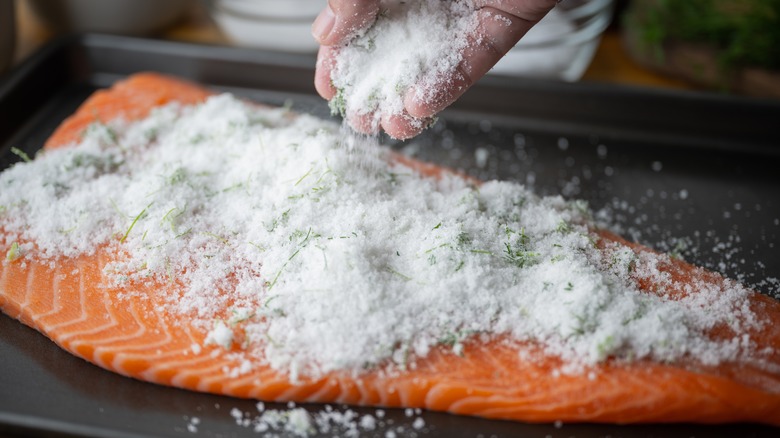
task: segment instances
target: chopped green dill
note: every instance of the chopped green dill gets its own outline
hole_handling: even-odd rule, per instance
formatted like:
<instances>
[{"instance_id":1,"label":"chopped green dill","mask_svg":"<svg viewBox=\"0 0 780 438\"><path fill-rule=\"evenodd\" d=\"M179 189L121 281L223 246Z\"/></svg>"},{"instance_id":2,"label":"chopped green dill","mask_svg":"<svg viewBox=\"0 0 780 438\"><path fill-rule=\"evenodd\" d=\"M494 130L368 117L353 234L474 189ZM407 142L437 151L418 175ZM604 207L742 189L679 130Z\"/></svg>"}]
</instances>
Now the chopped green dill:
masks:
<instances>
[{"instance_id":1,"label":"chopped green dill","mask_svg":"<svg viewBox=\"0 0 780 438\"><path fill-rule=\"evenodd\" d=\"M169 257L165 257L165 268L168 279L168 283L171 284L174 282L174 278L172 266Z\"/></svg>"},{"instance_id":2,"label":"chopped green dill","mask_svg":"<svg viewBox=\"0 0 780 438\"><path fill-rule=\"evenodd\" d=\"M452 348L454 353L459 356L463 357L463 341L470 336L471 336L479 332L472 330L462 330L460 331L447 333L442 337L438 339L438 344L447 346Z\"/></svg>"},{"instance_id":3,"label":"chopped green dill","mask_svg":"<svg viewBox=\"0 0 780 438\"><path fill-rule=\"evenodd\" d=\"M467 233L466 232L462 232L457 235L456 240L458 246L464 246L469 244L473 241L472 240L471 236Z\"/></svg>"},{"instance_id":4,"label":"chopped green dill","mask_svg":"<svg viewBox=\"0 0 780 438\"><path fill-rule=\"evenodd\" d=\"M430 253L437 249L444 247L447 247L452 246L448 243L444 243L429 249L425 251L426 254Z\"/></svg>"},{"instance_id":5,"label":"chopped green dill","mask_svg":"<svg viewBox=\"0 0 780 438\"><path fill-rule=\"evenodd\" d=\"M255 312L241 312L232 308L231 312L233 316L229 319L228 323L233 326L243 322L247 321L255 316Z\"/></svg>"},{"instance_id":6,"label":"chopped green dill","mask_svg":"<svg viewBox=\"0 0 780 438\"><path fill-rule=\"evenodd\" d=\"M311 174L314 169L314 167L312 167L302 176L295 182L294 186L298 186L301 182Z\"/></svg>"},{"instance_id":7,"label":"chopped green dill","mask_svg":"<svg viewBox=\"0 0 780 438\"><path fill-rule=\"evenodd\" d=\"M447 334L438 340L438 343L442 345L450 346L451 347L455 345L456 343L460 342L459 336L456 333L452 332Z\"/></svg>"},{"instance_id":8,"label":"chopped green dill","mask_svg":"<svg viewBox=\"0 0 780 438\"><path fill-rule=\"evenodd\" d=\"M397 276L401 278L405 281L410 281L413 279L412 278L401 273L389 266L386 266L385 269L388 272Z\"/></svg>"},{"instance_id":9,"label":"chopped green dill","mask_svg":"<svg viewBox=\"0 0 780 438\"><path fill-rule=\"evenodd\" d=\"M199 144L205 141L206 139L205 135L202 133L198 133L190 139L190 143L194 145Z\"/></svg>"},{"instance_id":10,"label":"chopped green dill","mask_svg":"<svg viewBox=\"0 0 780 438\"><path fill-rule=\"evenodd\" d=\"M172 232L176 232L175 220L183 214L185 210L177 207L173 207L165 214L161 220L161 224L168 223ZM179 211L175 214L173 213Z\"/></svg>"},{"instance_id":11,"label":"chopped green dill","mask_svg":"<svg viewBox=\"0 0 780 438\"><path fill-rule=\"evenodd\" d=\"M432 230L434 230L438 229L442 226L442 222L439 222L437 225L432 228Z\"/></svg>"},{"instance_id":12,"label":"chopped green dill","mask_svg":"<svg viewBox=\"0 0 780 438\"><path fill-rule=\"evenodd\" d=\"M286 223L289 215L290 209L288 209L281 213L281 215L277 218L273 218L271 222L271 223L266 225L266 230L269 232L273 232L280 223Z\"/></svg>"},{"instance_id":13,"label":"chopped green dill","mask_svg":"<svg viewBox=\"0 0 780 438\"><path fill-rule=\"evenodd\" d=\"M315 184L319 184L325 177L331 174L335 177L336 181L338 181L339 177L340 176L329 167L327 167L325 171L321 173L321 174L315 183ZM327 158L326 161L327 163Z\"/></svg>"},{"instance_id":14,"label":"chopped green dill","mask_svg":"<svg viewBox=\"0 0 780 438\"><path fill-rule=\"evenodd\" d=\"M571 231L571 227L569 223L563 220L561 220L557 226L555 231L561 233L567 233Z\"/></svg>"},{"instance_id":15,"label":"chopped green dill","mask_svg":"<svg viewBox=\"0 0 780 438\"><path fill-rule=\"evenodd\" d=\"M267 249L253 242L249 241L246 243L256 248L260 251L263 252Z\"/></svg>"},{"instance_id":16,"label":"chopped green dill","mask_svg":"<svg viewBox=\"0 0 780 438\"><path fill-rule=\"evenodd\" d=\"M434 254L432 254L428 257L427 261L428 260L429 265L433 265L436 264L436 258Z\"/></svg>"},{"instance_id":17,"label":"chopped green dill","mask_svg":"<svg viewBox=\"0 0 780 438\"><path fill-rule=\"evenodd\" d=\"M479 254L493 255L494 254L490 251L486 250L473 249L469 251L472 253Z\"/></svg>"},{"instance_id":18,"label":"chopped green dill","mask_svg":"<svg viewBox=\"0 0 780 438\"><path fill-rule=\"evenodd\" d=\"M300 230L295 230L290 237L290 241L303 236L303 240L298 244L298 248L296 250L281 267L275 276L272 282L266 283L268 292L272 289L278 280L282 272L291 260L297 256L299 252L303 249L314 239L321 237L320 234L312 232L311 226L305 234ZM288 209L285 214L290 211Z\"/></svg>"},{"instance_id":19,"label":"chopped green dill","mask_svg":"<svg viewBox=\"0 0 780 438\"><path fill-rule=\"evenodd\" d=\"M111 205L117 213L121 216L128 218L131 216L121 210L120 210L118 205L116 205L116 201L114 201L114 198L108 198L108 200L111 204Z\"/></svg>"},{"instance_id":20,"label":"chopped green dill","mask_svg":"<svg viewBox=\"0 0 780 438\"><path fill-rule=\"evenodd\" d=\"M586 317L577 313L571 312L571 316L577 321L577 327L573 328L576 335L584 335L587 331L586 323L587 325Z\"/></svg>"},{"instance_id":21,"label":"chopped green dill","mask_svg":"<svg viewBox=\"0 0 780 438\"><path fill-rule=\"evenodd\" d=\"M688 246L685 241L681 240L677 240L673 249L669 253L669 257L673 259L684 261L683 254L687 249Z\"/></svg>"},{"instance_id":22,"label":"chopped green dill","mask_svg":"<svg viewBox=\"0 0 780 438\"><path fill-rule=\"evenodd\" d=\"M504 259L510 263L520 268L523 268L531 265L535 263L540 254L536 252L529 251L526 244L522 238L519 241L519 245L517 248L513 248L510 242L505 242ZM525 237L524 233L522 236Z\"/></svg>"},{"instance_id":23,"label":"chopped green dill","mask_svg":"<svg viewBox=\"0 0 780 438\"><path fill-rule=\"evenodd\" d=\"M268 308L271 301L279 297L279 295L273 295L266 299L266 300L262 306Z\"/></svg>"},{"instance_id":24,"label":"chopped green dill","mask_svg":"<svg viewBox=\"0 0 780 438\"><path fill-rule=\"evenodd\" d=\"M396 255L400 257L400 252L398 251L396 251Z\"/></svg>"},{"instance_id":25,"label":"chopped green dill","mask_svg":"<svg viewBox=\"0 0 780 438\"><path fill-rule=\"evenodd\" d=\"M244 182L237 182L232 185L225 188L221 190L223 194L243 187L244 186Z\"/></svg>"},{"instance_id":26,"label":"chopped green dill","mask_svg":"<svg viewBox=\"0 0 780 438\"><path fill-rule=\"evenodd\" d=\"M424 129L428 129L432 127L438 123L440 117L434 116L429 118L425 121L425 124Z\"/></svg>"},{"instance_id":27,"label":"chopped green dill","mask_svg":"<svg viewBox=\"0 0 780 438\"><path fill-rule=\"evenodd\" d=\"M11 245L10 249L7 251L6 258L7 261L12 262L16 260L22 256L22 251L20 247L17 242L13 242Z\"/></svg>"},{"instance_id":28,"label":"chopped green dill","mask_svg":"<svg viewBox=\"0 0 780 438\"><path fill-rule=\"evenodd\" d=\"M455 272L456 272L460 271L463 267L465 265L465 261L461 260L457 266L456 265Z\"/></svg>"},{"instance_id":29,"label":"chopped green dill","mask_svg":"<svg viewBox=\"0 0 780 438\"><path fill-rule=\"evenodd\" d=\"M68 234L74 231L78 228L78 223L70 228L66 229L57 229L58 233L63 234Z\"/></svg>"},{"instance_id":30,"label":"chopped green dill","mask_svg":"<svg viewBox=\"0 0 780 438\"><path fill-rule=\"evenodd\" d=\"M609 335L604 339L597 344L597 353L599 361L605 360L614 349L615 345L615 340L613 336Z\"/></svg>"},{"instance_id":31,"label":"chopped green dill","mask_svg":"<svg viewBox=\"0 0 780 438\"><path fill-rule=\"evenodd\" d=\"M567 282L567 284L565 288L563 289L566 291L572 291L574 287L574 286L572 282Z\"/></svg>"},{"instance_id":32,"label":"chopped green dill","mask_svg":"<svg viewBox=\"0 0 780 438\"><path fill-rule=\"evenodd\" d=\"M346 116L346 100L344 88L340 88L336 87L336 93L333 99L330 100L329 105L332 115L338 115L342 117Z\"/></svg>"},{"instance_id":33,"label":"chopped green dill","mask_svg":"<svg viewBox=\"0 0 780 438\"><path fill-rule=\"evenodd\" d=\"M297 229L293 231L289 238L291 242L298 239L303 238L299 244L301 247L305 247L310 241L310 239L315 239L321 237L321 235L317 233L312 233L312 229L310 226L306 232L301 230Z\"/></svg>"},{"instance_id":34,"label":"chopped green dill","mask_svg":"<svg viewBox=\"0 0 780 438\"><path fill-rule=\"evenodd\" d=\"M562 254L558 254L551 257L550 260L552 263L556 263L560 261L562 261L566 259L566 256Z\"/></svg>"},{"instance_id":35,"label":"chopped green dill","mask_svg":"<svg viewBox=\"0 0 780 438\"><path fill-rule=\"evenodd\" d=\"M18 156L20 158L25 162L31 162L32 160L28 155L27 153L20 149L16 147L11 147L10 150L13 154Z\"/></svg>"},{"instance_id":36,"label":"chopped green dill","mask_svg":"<svg viewBox=\"0 0 780 438\"><path fill-rule=\"evenodd\" d=\"M388 172L387 174L388 180L391 185L396 185L398 180L398 174L393 172Z\"/></svg>"},{"instance_id":37,"label":"chopped green dill","mask_svg":"<svg viewBox=\"0 0 780 438\"><path fill-rule=\"evenodd\" d=\"M213 238L218 240L224 244L228 246L229 242L227 239L220 236L216 234L209 232L202 232L198 234L202 234Z\"/></svg>"},{"instance_id":38,"label":"chopped green dill","mask_svg":"<svg viewBox=\"0 0 780 438\"><path fill-rule=\"evenodd\" d=\"M144 132L144 136L147 140L147 141L151 142L157 139L158 133L158 128L154 127L149 129L148 129Z\"/></svg>"},{"instance_id":39,"label":"chopped green dill","mask_svg":"<svg viewBox=\"0 0 780 438\"><path fill-rule=\"evenodd\" d=\"M152 204L151 203L145 207L133 220L129 227L124 234L120 241L120 243L124 243L132 230L138 221L139 220L146 214L147 210Z\"/></svg>"},{"instance_id":40,"label":"chopped green dill","mask_svg":"<svg viewBox=\"0 0 780 438\"><path fill-rule=\"evenodd\" d=\"M166 180L169 185L175 185L181 183L187 179L187 170L179 166Z\"/></svg>"}]
</instances>

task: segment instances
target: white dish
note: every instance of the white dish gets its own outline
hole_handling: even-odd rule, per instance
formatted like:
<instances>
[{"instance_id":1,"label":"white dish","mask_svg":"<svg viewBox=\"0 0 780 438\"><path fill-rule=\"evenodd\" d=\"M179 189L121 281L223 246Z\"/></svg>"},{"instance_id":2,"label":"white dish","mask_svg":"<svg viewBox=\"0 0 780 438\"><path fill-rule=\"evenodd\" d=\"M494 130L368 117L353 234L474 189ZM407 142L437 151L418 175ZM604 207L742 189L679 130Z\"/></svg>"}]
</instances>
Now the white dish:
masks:
<instances>
[{"instance_id":1,"label":"white dish","mask_svg":"<svg viewBox=\"0 0 780 438\"><path fill-rule=\"evenodd\" d=\"M221 0L209 2L212 17L224 33L234 42L239 45L270 50L298 53L315 53L319 46L311 34L311 25L321 9L326 5L326 0L256 0L252 1L238 0Z\"/></svg>"},{"instance_id":2,"label":"white dish","mask_svg":"<svg viewBox=\"0 0 780 438\"><path fill-rule=\"evenodd\" d=\"M298 18L314 19L327 4L327 0L219 0L215 2L221 9L251 17L255 17L264 18L273 17L285 19Z\"/></svg>"},{"instance_id":3,"label":"white dish","mask_svg":"<svg viewBox=\"0 0 780 438\"><path fill-rule=\"evenodd\" d=\"M159 30L181 18L183 14L192 3L188 0L30 0L31 7L51 28L61 31L87 31L134 35L147 35Z\"/></svg>"},{"instance_id":4,"label":"white dish","mask_svg":"<svg viewBox=\"0 0 780 438\"><path fill-rule=\"evenodd\" d=\"M613 9L613 0L570 0L558 5L521 40L490 72L490 74L561 79L567 81L575 81L581 78L594 56L603 32L611 21Z\"/></svg>"}]
</instances>

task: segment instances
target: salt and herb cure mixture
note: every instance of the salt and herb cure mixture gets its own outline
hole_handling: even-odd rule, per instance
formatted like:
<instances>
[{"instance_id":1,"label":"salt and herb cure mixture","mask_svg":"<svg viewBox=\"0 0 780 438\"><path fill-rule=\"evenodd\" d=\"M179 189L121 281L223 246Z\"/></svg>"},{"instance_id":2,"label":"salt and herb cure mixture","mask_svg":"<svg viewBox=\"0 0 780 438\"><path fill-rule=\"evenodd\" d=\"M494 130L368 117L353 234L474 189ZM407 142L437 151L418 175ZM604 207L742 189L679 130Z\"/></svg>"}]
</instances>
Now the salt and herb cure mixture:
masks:
<instances>
[{"instance_id":1,"label":"salt and herb cure mixture","mask_svg":"<svg viewBox=\"0 0 780 438\"><path fill-rule=\"evenodd\" d=\"M400 162L377 141L344 137L333 123L279 109L259 108L224 93L195 106L170 105L154 110L145 120L92 125L77 145L45 152L29 163L19 163L0 174L0 224L9 251L5 258L22 263L91 254L106 246L117 258L105 268L106 281L116 284L152 283L167 300L165 311L186 315L207 336L203 345L193 345L193 354L243 350L252 356L236 373L248 372L257 363L264 363L294 379L342 370L358 374L377 367L400 373L441 345L456 355L468 354L468 341L502 335L508 342L532 340L565 362L562 372L578 373L610 357L670 361L684 357L712 365L725 360L760 358L749 337L714 340L706 334L713 326L727 326L740 334L754 320L746 302L748 291L739 286L688 285L698 293L674 297L675 280L657 268L670 260L667 256L635 251L616 243L599 245L584 205L557 197L539 198L517 183L493 181L482 184L444 172L440 177L425 176ZM657 284L655 293L640 292L639 281Z\"/></svg>"},{"instance_id":2,"label":"salt and herb cure mixture","mask_svg":"<svg viewBox=\"0 0 780 438\"><path fill-rule=\"evenodd\" d=\"M404 113L403 95L411 89L421 101L431 100L436 87L451 76L462 59L462 51L468 45L467 36L475 27L477 22L473 0L415 0L411 1L393 0L383 0L375 24L353 38L346 46L339 49L331 79L337 90L336 97L330 101L332 111L348 118L370 115L373 130L377 130L381 115L400 115Z\"/></svg>"}]
</instances>

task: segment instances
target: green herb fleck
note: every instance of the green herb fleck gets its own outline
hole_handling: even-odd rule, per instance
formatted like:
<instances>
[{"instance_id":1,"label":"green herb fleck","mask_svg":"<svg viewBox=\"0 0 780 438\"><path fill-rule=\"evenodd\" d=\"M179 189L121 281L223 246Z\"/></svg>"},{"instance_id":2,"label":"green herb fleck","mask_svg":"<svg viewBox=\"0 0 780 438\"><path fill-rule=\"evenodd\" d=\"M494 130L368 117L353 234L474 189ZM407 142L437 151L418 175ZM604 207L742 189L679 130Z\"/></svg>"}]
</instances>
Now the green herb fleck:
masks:
<instances>
[{"instance_id":1,"label":"green herb fleck","mask_svg":"<svg viewBox=\"0 0 780 438\"><path fill-rule=\"evenodd\" d=\"M20 247L17 242L13 242L11 245L10 249L7 251L6 258L7 261L12 262L16 260L22 256L22 251Z\"/></svg>"},{"instance_id":2,"label":"green herb fleck","mask_svg":"<svg viewBox=\"0 0 780 438\"><path fill-rule=\"evenodd\" d=\"M10 151L15 155L16 155L20 158L25 162L31 162L32 160L28 155L27 153L16 147L11 147Z\"/></svg>"},{"instance_id":3,"label":"green herb fleck","mask_svg":"<svg viewBox=\"0 0 780 438\"><path fill-rule=\"evenodd\" d=\"M563 220L561 220L557 226L555 231L561 233L567 233L571 231L571 227L569 223Z\"/></svg>"},{"instance_id":4,"label":"green herb fleck","mask_svg":"<svg viewBox=\"0 0 780 438\"><path fill-rule=\"evenodd\" d=\"M388 272L397 276L401 278L405 281L410 281L413 279L412 278L401 273L389 266L386 266L385 269Z\"/></svg>"},{"instance_id":5,"label":"green herb fleck","mask_svg":"<svg viewBox=\"0 0 780 438\"><path fill-rule=\"evenodd\" d=\"M124 243L132 230L138 221L139 220L146 214L147 210L152 204L151 203L145 207L134 219L127 230L126 231L120 241L120 243Z\"/></svg>"},{"instance_id":6,"label":"green herb fleck","mask_svg":"<svg viewBox=\"0 0 780 438\"><path fill-rule=\"evenodd\" d=\"M472 240L469 234L465 232L460 232L456 238L457 245L460 246L464 246L469 244L473 241Z\"/></svg>"},{"instance_id":7,"label":"green herb fleck","mask_svg":"<svg viewBox=\"0 0 780 438\"><path fill-rule=\"evenodd\" d=\"M329 106L331 110L331 115L338 115L345 118L346 112L346 101L345 92L343 88L336 87L336 93L333 99L329 102Z\"/></svg>"}]
</instances>

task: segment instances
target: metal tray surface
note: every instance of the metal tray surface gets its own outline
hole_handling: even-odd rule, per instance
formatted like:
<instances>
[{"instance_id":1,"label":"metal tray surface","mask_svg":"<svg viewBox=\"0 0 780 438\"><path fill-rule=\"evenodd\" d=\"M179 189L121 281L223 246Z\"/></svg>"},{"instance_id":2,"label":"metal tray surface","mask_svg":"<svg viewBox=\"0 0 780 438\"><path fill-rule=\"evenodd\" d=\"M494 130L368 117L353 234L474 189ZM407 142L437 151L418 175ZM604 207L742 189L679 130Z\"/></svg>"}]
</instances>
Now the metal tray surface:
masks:
<instances>
[{"instance_id":1,"label":"metal tray surface","mask_svg":"<svg viewBox=\"0 0 780 438\"><path fill-rule=\"evenodd\" d=\"M462 170L479 178L501 178L525 183L541 194L556 194L588 200L595 212L627 236L661 250L679 251L689 261L721 272L766 293L777 296L780 258L776 256L780 226L780 133L780 103L691 93L664 92L595 84L571 84L504 78L486 78L448 111L432 129L408 143L385 141L413 156ZM291 102L294 108L328 117L327 107L315 94L312 84L314 58L246 50L100 35L83 35L66 38L47 47L0 81L0 169L19 161L10 151L12 145L33 154L58 124L92 92L130 74L150 70L176 75L256 100L276 104ZM256 417L255 402L158 386L115 375L64 352L45 337L6 316L0 314L0 436L88 436L101 437L184 436L230 437L261 436L251 428L239 425L230 413L234 408ZM687 424L659 425L526 424L424 412L425 429L416 431L402 409L388 409L380 427L367 435L467 437L630 437L777 436L777 430L762 425L738 424L712 426ZM376 409L333 405L334 410L376 414ZM187 431L193 417L200 419L196 432ZM303 405L312 412L322 411L323 405ZM344 432L336 428L323 436L337 436ZM286 405L267 404L269 408L287 409Z\"/></svg>"}]
</instances>

